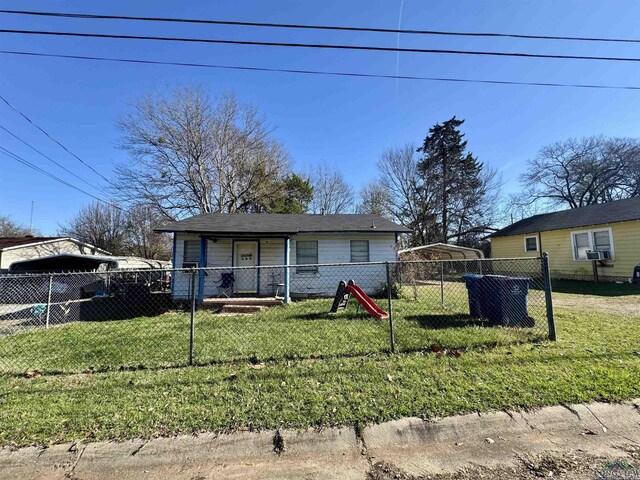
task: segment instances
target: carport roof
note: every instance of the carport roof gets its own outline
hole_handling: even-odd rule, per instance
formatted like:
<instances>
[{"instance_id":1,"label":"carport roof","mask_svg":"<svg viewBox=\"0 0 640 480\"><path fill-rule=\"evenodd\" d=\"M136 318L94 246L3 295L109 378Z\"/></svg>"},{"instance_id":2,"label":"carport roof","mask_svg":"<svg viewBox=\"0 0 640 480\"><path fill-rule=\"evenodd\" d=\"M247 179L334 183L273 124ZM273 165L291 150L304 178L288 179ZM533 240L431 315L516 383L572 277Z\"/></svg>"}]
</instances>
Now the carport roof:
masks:
<instances>
[{"instance_id":1,"label":"carport roof","mask_svg":"<svg viewBox=\"0 0 640 480\"><path fill-rule=\"evenodd\" d=\"M409 248L404 250L400 250L397 254L401 255L413 252L419 252L419 251L441 255L446 255L452 259L484 259L484 255L482 251L477 249L441 243L433 244Z\"/></svg>"}]
</instances>

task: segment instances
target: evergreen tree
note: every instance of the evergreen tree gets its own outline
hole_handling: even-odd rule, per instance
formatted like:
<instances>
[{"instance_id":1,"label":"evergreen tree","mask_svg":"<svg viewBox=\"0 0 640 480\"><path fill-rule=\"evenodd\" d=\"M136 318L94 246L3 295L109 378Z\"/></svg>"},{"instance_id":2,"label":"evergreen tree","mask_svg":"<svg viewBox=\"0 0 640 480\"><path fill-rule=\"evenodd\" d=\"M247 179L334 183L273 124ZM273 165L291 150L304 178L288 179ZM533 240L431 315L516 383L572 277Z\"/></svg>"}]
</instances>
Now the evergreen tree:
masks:
<instances>
[{"instance_id":1,"label":"evergreen tree","mask_svg":"<svg viewBox=\"0 0 640 480\"><path fill-rule=\"evenodd\" d=\"M313 189L310 179L302 177L293 173L285 176L281 181L281 187L278 196L272 200L265 210L270 213L302 214L306 213L313 198Z\"/></svg>"},{"instance_id":2,"label":"evergreen tree","mask_svg":"<svg viewBox=\"0 0 640 480\"><path fill-rule=\"evenodd\" d=\"M468 237L486 230L486 226L482 224L482 205L486 192L487 181L483 176L483 165L467 149L467 142L459 127L465 122L454 117L441 124L437 124L430 128L422 146L418 150L422 157L418 164L418 171L421 178L422 189L428 189L431 193L432 204L426 207L432 219L433 240L446 243L453 238L458 244Z\"/></svg>"}]
</instances>

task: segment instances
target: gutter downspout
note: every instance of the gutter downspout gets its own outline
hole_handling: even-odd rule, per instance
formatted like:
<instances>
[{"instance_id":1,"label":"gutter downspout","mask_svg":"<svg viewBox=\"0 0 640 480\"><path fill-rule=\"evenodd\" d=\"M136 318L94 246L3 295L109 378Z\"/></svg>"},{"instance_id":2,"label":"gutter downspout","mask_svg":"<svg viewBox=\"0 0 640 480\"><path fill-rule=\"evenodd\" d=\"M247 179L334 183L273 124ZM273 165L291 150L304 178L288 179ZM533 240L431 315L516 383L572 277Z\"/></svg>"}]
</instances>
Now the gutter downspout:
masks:
<instances>
[{"instance_id":1,"label":"gutter downspout","mask_svg":"<svg viewBox=\"0 0 640 480\"><path fill-rule=\"evenodd\" d=\"M539 230L538 235L538 253L541 255L543 251L542 244L541 233Z\"/></svg>"}]
</instances>

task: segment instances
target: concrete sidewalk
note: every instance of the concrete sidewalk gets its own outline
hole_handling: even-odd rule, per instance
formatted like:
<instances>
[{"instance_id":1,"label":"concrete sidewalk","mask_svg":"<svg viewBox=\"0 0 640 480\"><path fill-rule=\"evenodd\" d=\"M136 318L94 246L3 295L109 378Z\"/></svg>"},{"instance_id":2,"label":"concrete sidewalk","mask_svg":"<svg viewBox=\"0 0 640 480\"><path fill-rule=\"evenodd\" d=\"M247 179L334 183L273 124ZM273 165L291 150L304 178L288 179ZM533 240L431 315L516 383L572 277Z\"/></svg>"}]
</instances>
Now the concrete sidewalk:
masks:
<instances>
[{"instance_id":1,"label":"concrete sidewalk","mask_svg":"<svg viewBox=\"0 0 640 480\"><path fill-rule=\"evenodd\" d=\"M548 407L532 413L493 413L449 417L433 422L410 418L364 428L335 428L302 432L291 431L188 436L131 441L57 445L46 449L31 447L17 450L3 449L0 453L0 479L187 479L192 480L227 479L366 479L374 464L382 462L402 471L406 478L453 472L472 466L490 467L516 465L522 456L550 452L566 453L577 452L613 459L626 456L625 446L640 445L640 401L616 405L599 403L585 405Z\"/></svg>"}]
</instances>

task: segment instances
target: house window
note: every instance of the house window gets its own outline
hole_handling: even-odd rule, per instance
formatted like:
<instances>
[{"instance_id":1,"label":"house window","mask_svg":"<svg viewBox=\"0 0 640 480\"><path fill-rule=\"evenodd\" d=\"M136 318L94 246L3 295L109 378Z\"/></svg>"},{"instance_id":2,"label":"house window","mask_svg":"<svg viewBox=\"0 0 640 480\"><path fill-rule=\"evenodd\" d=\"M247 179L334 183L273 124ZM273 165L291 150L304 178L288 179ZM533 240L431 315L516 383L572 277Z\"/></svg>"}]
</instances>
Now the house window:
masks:
<instances>
[{"instance_id":1,"label":"house window","mask_svg":"<svg viewBox=\"0 0 640 480\"><path fill-rule=\"evenodd\" d=\"M369 240L351 240L350 244L350 248L351 262L354 263L365 262L369 262Z\"/></svg>"},{"instance_id":2,"label":"house window","mask_svg":"<svg viewBox=\"0 0 640 480\"><path fill-rule=\"evenodd\" d=\"M198 267L200 256L200 240L185 240L184 243L183 255L182 268L194 268Z\"/></svg>"},{"instance_id":3,"label":"house window","mask_svg":"<svg viewBox=\"0 0 640 480\"><path fill-rule=\"evenodd\" d=\"M579 232L572 232L572 238L573 254L574 260L588 260L587 252L592 251L606 251L610 252L610 257L613 258L613 250L612 233L610 228L607 229L583 231Z\"/></svg>"},{"instance_id":4,"label":"house window","mask_svg":"<svg viewBox=\"0 0 640 480\"><path fill-rule=\"evenodd\" d=\"M296 241L296 265L312 265L318 263L318 241ZM319 267L315 266L306 266L304 267L298 267L296 270L297 273L317 273Z\"/></svg>"},{"instance_id":5,"label":"house window","mask_svg":"<svg viewBox=\"0 0 640 480\"><path fill-rule=\"evenodd\" d=\"M612 251L611 245L610 232L607 230L603 231L593 232L593 241L595 250L600 251Z\"/></svg>"},{"instance_id":6,"label":"house window","mask_svg":"<svg viewBox=\"0 0 640 480\"><path fill-rule=\"evenodd\" d=\"M528 236L530 237L525 237L524 241L525 245L525 252L538 252L539 248L538 247L538 237L536 236Z\"/></svg>"}]
</instances>

